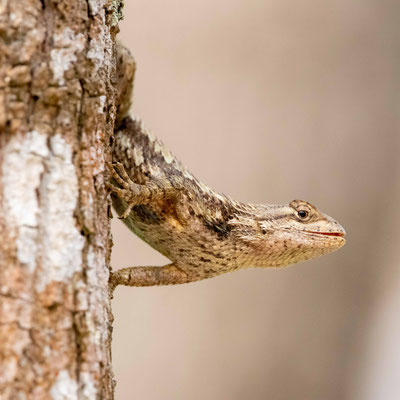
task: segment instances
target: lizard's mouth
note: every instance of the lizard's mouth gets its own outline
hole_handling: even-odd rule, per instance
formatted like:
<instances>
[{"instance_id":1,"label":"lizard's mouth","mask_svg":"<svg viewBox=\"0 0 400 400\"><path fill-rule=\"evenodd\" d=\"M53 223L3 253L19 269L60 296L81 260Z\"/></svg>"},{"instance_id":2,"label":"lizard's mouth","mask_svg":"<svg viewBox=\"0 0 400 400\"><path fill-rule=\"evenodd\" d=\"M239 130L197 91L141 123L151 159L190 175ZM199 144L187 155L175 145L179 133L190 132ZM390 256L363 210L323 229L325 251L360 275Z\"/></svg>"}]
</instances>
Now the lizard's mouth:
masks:
<instances>
[{"instance_id":1,"label":"lizard's mouth","mask_svg":"<svg viewBox=\"0 0 400 400\"><path fill-rule=\"evenodd\" d=\"M314 231L310 231L306 230L305 232L315 234L323 235L328 236L345 237L345 233L343 232L326 232Z\"/></svg>"}]
</instances>

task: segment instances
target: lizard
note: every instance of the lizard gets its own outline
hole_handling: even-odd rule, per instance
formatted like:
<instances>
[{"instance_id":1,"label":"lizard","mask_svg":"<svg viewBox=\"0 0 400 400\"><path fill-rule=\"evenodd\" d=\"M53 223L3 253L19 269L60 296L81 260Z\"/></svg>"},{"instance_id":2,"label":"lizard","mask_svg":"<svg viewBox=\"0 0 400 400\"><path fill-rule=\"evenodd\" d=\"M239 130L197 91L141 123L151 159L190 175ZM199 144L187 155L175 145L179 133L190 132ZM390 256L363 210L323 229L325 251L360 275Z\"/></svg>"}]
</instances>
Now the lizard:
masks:
<instances>
[{"instance_id":1,"label":"lizard","mask_svg":"<svg viewBox=\"0 0 400 400\"><path fill-rule=\"evenodd\" d=\"M202 280L229 272L252 267L283 267L333 252L345 244L345 230L336 220L320 211L312 204L303 200L295 200L283 205L259 204L246 204L214 191L191 174L181 162L146 128L140 119L129 114L131 103L136 65L128 50L118 44L117 69L118 73L117 114L112 151L112 163L108 163L111 180L108 184L114 209L128 228L151 246L169 259L171 263L161 267L155 266L130 267L117 270L110 275L110 286L112 293L117 285L146 286L180 284Z\"/></svg>"}]
</instances>

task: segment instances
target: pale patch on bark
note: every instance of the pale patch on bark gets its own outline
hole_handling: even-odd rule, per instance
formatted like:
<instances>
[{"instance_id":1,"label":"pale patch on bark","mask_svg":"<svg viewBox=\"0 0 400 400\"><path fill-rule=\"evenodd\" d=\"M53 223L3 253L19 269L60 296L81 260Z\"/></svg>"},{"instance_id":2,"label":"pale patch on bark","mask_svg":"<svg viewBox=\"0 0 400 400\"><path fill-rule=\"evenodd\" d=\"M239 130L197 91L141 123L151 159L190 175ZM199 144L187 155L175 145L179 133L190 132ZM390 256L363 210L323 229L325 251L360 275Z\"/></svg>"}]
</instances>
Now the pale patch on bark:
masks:
<instances>
[{"instance_id":1,"label":"pale patch on bark","mask_svg":"<svg viewBox=\"0 0 400 400\"><path fill-rule=\"evenodd\" d=\"M98 15L100 12L104 7L105 1L103 0L89 0L88 2L90 11L92 15Z\"/></svg>"},{"instance_id":2,"label":"pale patch on bark","mask_svg":"<svg viewBox=\"0 0 400 400\"><path fill-rule=\"evenodd\" d=\"M102 95L104 96L100 96L99 99L100 104L99 105L98 112L99 114L103 114L104 112L104 108L106 101L106 96Z\"/></svg>"},{"instance_id":3,"label":"pale patch on bark","mask_svg":"<svg viewBox=\"0 0 400 400\"><path fill-rule=\"evenodd\" d=\"M46 171L43 177L40 192L42 214L41 223L41 232L43 236L42 247L42 266L43 270L37 282L37 290L42 291L51 281L66 281L76 272L81 270L82 262L82 251L84 244L84 238L75 226L74 213L77 204L78 192L78 182L74 166L72 162L72 147L58 134L50 138L50 145L51 153L46 163Z\"/></svg>"},{"instance_id":4,"label":"pale patch on bark","mask_svg":"<svg viewBox=\"0 0 400 400\"><path fill-rule=\"evenodd\" d=\"M90 374L86 372L82 372L80 375L80 382L81 386L80 397L83 400L91 400L96 398L98 392L96 388L93 380L91 375Z\"/></svg>"},{"instance_id":5,"label":"pale patch on bark","mask_svg":"<svg viewBox=\"0 0 400 400\"><path fill-rule=\"evenodd\" d=\"M92 38L89 43L89 49L87 53L87 58L93 60L95 71L101 66L105 64L109 65L110 61L112 60L113 54L109 51L112 47L112 41L109 30L105 28L105 0L99 1L89 1L89 7L93 15L97 15L103 22L103 24L99 26L100 31L96 37Z\"/></svg>"},{"instance_id":6,"label":"pale patch on bark","mask_svg":"<svg viewBox=\"0 0 400 400\"><path fill-rule=\"evenodd\" d=\"M94 61L95 65L95 68L101 65L102 65L104 57L105 57L105 44L107 40L105 31L102 29L99 35L99 37L90 41L89 46L90 47L88 52L87 55L88 58Z\"/></svg>"},{"instance_id":7,"label":"pale patch on bark","mask_svg":"<svg viewBox=\"0 0 400 400\"><path fill-rule=\"evenodd\" d=\"M87 253L87 267L86 274L89 285L93 289L88 292L88 303L92 305L101 304L105 289L107 289L107 283L109 279L109 271L104 262L104 257L99 257L99 254L96 254L96 249L92 246L90 246ZM106 327L108 323L108 314L106 312L96 315L96 321L87 318L87 323L89 331L92 333L91 337L95 345L98 346L103 342L106 329L100 330L98 329L98 325Z\"/></svg>"},{"instance_id":8,"label":"pale patch on bark","mask_svg":"<svg viewBox=\"0 0 400 400\"><path fill-rule=\"evenodd\" d=\"M2 370L0 376L0 385L3 385L11 381L12 382L15 377L17 373L18 359L17 357L10 357L2 363Z\"/></svg>"},{"instance_id":9,"label":"pale patch on bark","mask_svg":"<svg viewBox=\"0 0 400 400\"><path fill-rule=\"evenodd\" d=\"M78 386L77 382L70 377L67 370L61 370L58 374L57 378L52 387L50 391L51 398L54 400L73 400L78 399Z\"/></svg>"},{"instance_id":10,"label":"pale patch on bark","mask_svg":"<svg viewBox=\"0 0 400 400\"><path fill-rule=\"evenodd\" d=\"M15 228L14 235L17 236L17 254L20 262L28 267L29 272L33 272L36 265L37 243L39 206L37 191L40 184L41 176L44 170L44 157L48 156L47 136L36 131L32 131L24 135L15 135L7 144L4 152L5 158L3 165L2 176L4 192L4 207L7 212L5 215L8 226ZM22 170L26 172L23 174L19 173Z\"/></svg>"},{"instance_id":11,"label":"pale patch on bark","mask_svg":"<svg viewBox=\"0 0 400 400\"><path fill-rule=\"evenodd\" d=\"M97 145L90 147L90 155L91 161L93 168L93 173L94 175L98 175L104 172L105 168L105 164L103 152L101 151L101 147ZM95 138L97 143L101 143L103 139L103 137L102 139L103 134L101 131L97 131L95 135Z\"/></svg>"},{"instance_id":12,"label":"pale patch on bark","mask_svg":"<svg viewBox=\"0 0 400 400\"><path fill-rule=\"evenodd\" d=\"M51 59L50 64L54 77L60 86L65 85L64 74L72 65L77 60L76 53L84 50L85 46L85 38L82 33L75 34L71 28L66 27L61 34L55 34L55 49L51 50L50 55Z\"/></svg>"},{"instance_id":13,"label":"pale patch on bark","mask_svg":"<svg viewBox=\"0 0 400 400\"><path fill-rule=\"evenodd\" d=\"M100 266L99 260L104 260L98 257L93 246L90 246L87 253L87 278L91 285L96 288L104 286L104 282L108 282L109 276L109 270L103 261Z\"/></svg>"}]
</instances>

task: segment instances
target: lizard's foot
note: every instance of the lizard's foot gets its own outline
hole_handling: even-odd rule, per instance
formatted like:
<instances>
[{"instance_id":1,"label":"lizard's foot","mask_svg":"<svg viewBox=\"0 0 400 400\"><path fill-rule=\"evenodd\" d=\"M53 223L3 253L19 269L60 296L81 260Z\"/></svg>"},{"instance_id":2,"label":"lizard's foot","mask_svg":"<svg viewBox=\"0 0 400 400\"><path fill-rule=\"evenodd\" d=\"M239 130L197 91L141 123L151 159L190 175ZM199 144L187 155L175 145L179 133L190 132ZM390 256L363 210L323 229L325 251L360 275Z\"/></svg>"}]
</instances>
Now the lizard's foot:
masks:
<instances>
[{"instance_id":1,"label":"lizard's foot","mask_svg":"<svg viewBox=\"0 0 400 400\"><path fill-rule=\"evenodd\" d=\"M107 163L107 166L112 177L123 189L128 190L131 186L135 184L131 179L127 173L122 163L118 162L114 163Z\"/></svg>"},{"instance_id":2,"label":"lizard's foot","mask_svg":"<svg viewBox=\"0 0 400 400\"><path fill-rule=\"evenodd\" d=\"M141 186L133 182L125 170L124 166L118 162L116 163L107 163L107 166L110 172L111 177L117 183L110 182L106 184L107 188L127 203L127 207L124 212L119 218L124 219L128 216L132 209L135 205L140 204L143 196L143 191Z\"/></svg>"}]
</instances>

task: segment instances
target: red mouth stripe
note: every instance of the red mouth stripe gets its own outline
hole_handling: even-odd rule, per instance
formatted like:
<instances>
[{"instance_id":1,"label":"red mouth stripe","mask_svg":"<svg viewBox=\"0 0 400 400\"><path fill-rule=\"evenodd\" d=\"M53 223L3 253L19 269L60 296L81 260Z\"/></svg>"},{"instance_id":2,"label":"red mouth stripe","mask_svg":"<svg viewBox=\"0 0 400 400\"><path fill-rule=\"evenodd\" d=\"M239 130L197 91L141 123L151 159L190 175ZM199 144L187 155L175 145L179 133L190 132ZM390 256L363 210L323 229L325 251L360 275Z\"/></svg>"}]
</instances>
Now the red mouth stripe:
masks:
<instances>
[{"instance_id":1,"label":"red mouth stripe","mask_svg":"<svg viewBox=\"0 0 400 400\"><path fill-rule=\"evenodd\" d=\"M328 236L332 236L343 237L346 235L342 232L326 232L310 231L305 231L309 233L324 235Z\"/></svg>"}]
</instances>

